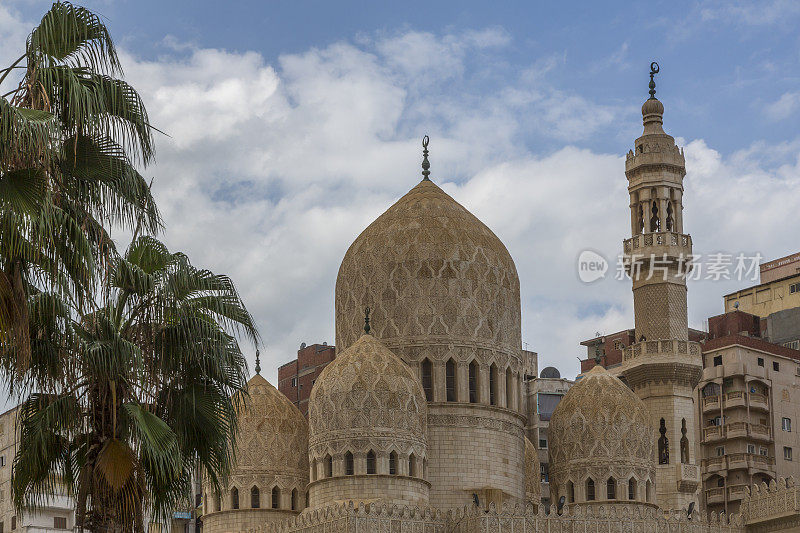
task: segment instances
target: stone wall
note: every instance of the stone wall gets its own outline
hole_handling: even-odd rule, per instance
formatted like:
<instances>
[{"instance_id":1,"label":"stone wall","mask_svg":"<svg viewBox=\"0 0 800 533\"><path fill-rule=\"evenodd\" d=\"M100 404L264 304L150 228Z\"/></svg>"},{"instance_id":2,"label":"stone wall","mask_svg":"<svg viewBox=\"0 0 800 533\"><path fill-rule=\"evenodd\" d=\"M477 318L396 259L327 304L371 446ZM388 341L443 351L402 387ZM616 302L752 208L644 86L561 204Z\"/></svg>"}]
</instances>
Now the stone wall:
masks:
<instances>
[{"instance_id":1,"label":"stone wall","mask_svg":"<svg viewBox=\"0 0 800 533\"><path fill-rule=\"evenodd\" d=\"M311 483L308 487L311 507L321 507L315 502L332 502L352 500L357 501L368 501L374 499L378 499L382 502L395 505L427 505L430 484L426 481L414 477L382 474L371 474L369 475L356 475L321 479Z\"/></svg>"},{"instance_id":2,"label":"stone wall","mask_svg":"<svg viewBox=\"0 0 800 533\"><path fill-rule=\"evenodd\" d=\"M768 487L765 483L745 489L745 497L740 508L743 519L747 525L747 533L776 532L795 532L800 531L800 488L795 485L795 480L791 477L787 479L781 478L776 482L772 481Z\"/></svg>"}]
</instances>

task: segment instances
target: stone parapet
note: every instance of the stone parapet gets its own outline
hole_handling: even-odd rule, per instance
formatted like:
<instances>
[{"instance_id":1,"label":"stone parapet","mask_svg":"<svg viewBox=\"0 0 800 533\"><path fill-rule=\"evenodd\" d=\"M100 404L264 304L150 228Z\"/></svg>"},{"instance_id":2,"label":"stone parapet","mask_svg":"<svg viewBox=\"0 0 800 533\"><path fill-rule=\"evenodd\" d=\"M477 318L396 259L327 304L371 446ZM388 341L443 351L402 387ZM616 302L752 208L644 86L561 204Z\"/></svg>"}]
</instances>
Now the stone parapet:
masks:
<instances>
[{"instance_id":1,"label":"stone parapet","mask_svg":"<svg viewBox=\"0 0 800 533\"><path fill-rule=\"evenodd\" d=\"M777 482L773 480L768 486L765 482L743 490L743 499L740 509L743 520L746 524L748 533L758 533L770 531L800 531L800 487L797 487L793 478L785 479L781 477Z\"/></svg>"}]
</instances>

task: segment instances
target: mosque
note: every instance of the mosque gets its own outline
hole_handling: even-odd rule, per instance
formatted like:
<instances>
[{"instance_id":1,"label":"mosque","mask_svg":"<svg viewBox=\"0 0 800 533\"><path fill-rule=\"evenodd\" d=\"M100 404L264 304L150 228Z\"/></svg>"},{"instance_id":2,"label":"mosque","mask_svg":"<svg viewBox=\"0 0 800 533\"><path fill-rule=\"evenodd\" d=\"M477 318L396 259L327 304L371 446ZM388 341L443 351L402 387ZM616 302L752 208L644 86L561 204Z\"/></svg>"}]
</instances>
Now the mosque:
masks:
<instances>
[{"instance_id":1,"label":"mosque","mask_svg":"<svg viewBox=\"0 0 800 533\"><path fill-rule=\"evenodd\" d=\"M336 359L325 368L311 391L308 422L290 401L257 373L248 383L250 401L241 413L236 467L219 494L205 486L202 521L204 533L263 532L535 532L697 532L800 531L800 492L789 479L754 488L742 505L741 516L713 516L700 507L692 393L702 370L699 347L688 340L685 272L692 241L682 226L684 155L662 128L664 107L655 95L652 67L649 97L642 108L644 130L626 159L632 236L623 243L633 284L637 343L627 348L621 379L597 366L567 392L550 419L550 485L553 504L546 509L540 502L540 474L536 448L524 435L525 415L522 361L520 279L509 251L491 230L431 180L426 137L424 141L422 180L374 221L352 243L341 263L335 288ZM666 257L666 276L646 278L651 252ZM676 451L670 459L667 443L677 443Z\"/></svg>"}]
</instances>

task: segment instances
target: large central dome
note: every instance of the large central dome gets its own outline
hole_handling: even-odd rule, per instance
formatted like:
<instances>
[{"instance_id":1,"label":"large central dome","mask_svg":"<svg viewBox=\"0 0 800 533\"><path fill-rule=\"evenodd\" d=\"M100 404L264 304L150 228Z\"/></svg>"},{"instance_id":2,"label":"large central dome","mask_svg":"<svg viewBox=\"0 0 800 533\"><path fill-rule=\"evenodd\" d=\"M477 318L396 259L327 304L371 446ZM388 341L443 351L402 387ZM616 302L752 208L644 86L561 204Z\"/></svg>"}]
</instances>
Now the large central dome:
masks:
<instances>
[{"instance_id":1,"label":"large central dome","mask_svg":"<svg viewBox=\"0 0 800 533\"><path fill-rule=\"evenodd\" d=\"M419 361L425 357L440 361L453 355L458 362L474 358L483 363L493 360L500 364L515 367L521 350L519 280L513 260L505 247L489 228L430 180L423 180L365 229L349 248L341 264L336 284L336 346L343 350L356 341L362 333L364 308L371 307L373 334L408 362ZM455 345L458 354L449 354Z\"/></svg>"}]
</instances>

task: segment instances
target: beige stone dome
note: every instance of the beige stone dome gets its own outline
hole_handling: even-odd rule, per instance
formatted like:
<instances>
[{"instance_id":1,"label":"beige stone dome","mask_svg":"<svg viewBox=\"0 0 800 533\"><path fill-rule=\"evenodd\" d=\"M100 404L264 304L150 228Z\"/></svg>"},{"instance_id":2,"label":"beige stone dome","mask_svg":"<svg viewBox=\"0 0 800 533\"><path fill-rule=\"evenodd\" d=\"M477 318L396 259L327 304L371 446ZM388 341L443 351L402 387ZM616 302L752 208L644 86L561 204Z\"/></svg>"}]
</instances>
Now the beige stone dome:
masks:
<instances>
[{"instance_id":1,"label":"beige stone dome","mask_svg":"<svg viewBox=\"0 0 800 533\"><path fill-rule=\"evenodd\" d=\"M538 457L538 453L535 447L527 437L525 437L525 484L526 500L537 505L541 502L541 475L540 462Z\"/></svg>"},{"instance_id":2,"label":"beige stone dome","mask_svg":"<svg viewBox=\"0 0 800 533\"><path fill-rule=\"evenodd\" d=\"M664 107L662 103L658 99L654 98L650 98L646 100L642 107L642 115L644 116L657 114L658 115L663 115L664 111Z\"/></svg>"},{"instance_id":3,"label":"beige stone dome","mask_svg":"<svg viewBox=\"0 0 800 533\"><path fill-rule=\"evenodd\" d=\"M340 354L323 370L312 389L309 405L310 442L312 447L323 441L351 439L356 435L364 436L388 433L413 441L424 443L427 420L427 410L424 393L420 382L412 370L398 357L372 335L365 334L355 343Z\"/></svg>"},{"instance_id":4,"label":"beige stone dome","mask_svg":"<svg viewBox=\"0 0 800 533\"><path fill-rule=\"evenodd\" d=\"M587 501L586 482L592 478L595 488L595 500L606 500L607 483L610 477L617 483L616 500L627 500L627 494L622 492L631 478L635 483L637 500L645 501L647 482L655 481L655 431L651 424L650 415L643 401L623 383L598 364L571 388L554 410L549 425L550 484L553 502L562 494L570 501L568 482L573 484L576 502Z\"/></svg>"},{"instance_id":5,"label":"beige stone dome","mask_svg":"<svg viewBox=\"0 0 800 533\"><path fill-rule=\"evenodd\" d=\"M446 352L457 346L456 360L466 361L475 356L482 363L492 358L502 367L511 364L518 370L518 364L509 361L509 355L518 361L521 347L519 279L513 260L503 244L488 227L431 181L423 180L366 228L349 248L340 266L335 293L336 323L336 345L346 349L361 336L363 309L372 308L373 334L407 362L417 362L426 357L443 360L450 356Z\"/></svg>"}]
</instances>

